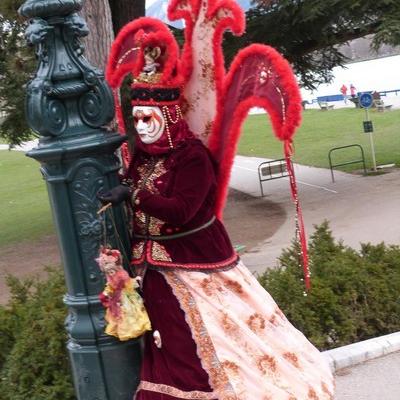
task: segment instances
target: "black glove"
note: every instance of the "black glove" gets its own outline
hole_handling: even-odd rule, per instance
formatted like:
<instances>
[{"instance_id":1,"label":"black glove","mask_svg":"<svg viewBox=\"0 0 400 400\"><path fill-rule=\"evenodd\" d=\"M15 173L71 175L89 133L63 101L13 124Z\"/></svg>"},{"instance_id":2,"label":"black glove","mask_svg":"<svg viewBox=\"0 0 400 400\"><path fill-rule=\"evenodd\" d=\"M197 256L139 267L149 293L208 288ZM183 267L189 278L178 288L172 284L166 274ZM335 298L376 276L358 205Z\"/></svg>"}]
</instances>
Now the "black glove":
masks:
<instances>
[{"instance_id":1,"label":"black glove","mask_svg":"<svg viewBox=\"0 0 400 400\"><path fill-rule=\"evenodd\" d=\"M110 203L114 206L119 204L124 201L128 200L132 192L131 188L125 185L119 185L108 191L99 191L97 194L97 198L104 204Z\"/></svg>"}]
</instances>

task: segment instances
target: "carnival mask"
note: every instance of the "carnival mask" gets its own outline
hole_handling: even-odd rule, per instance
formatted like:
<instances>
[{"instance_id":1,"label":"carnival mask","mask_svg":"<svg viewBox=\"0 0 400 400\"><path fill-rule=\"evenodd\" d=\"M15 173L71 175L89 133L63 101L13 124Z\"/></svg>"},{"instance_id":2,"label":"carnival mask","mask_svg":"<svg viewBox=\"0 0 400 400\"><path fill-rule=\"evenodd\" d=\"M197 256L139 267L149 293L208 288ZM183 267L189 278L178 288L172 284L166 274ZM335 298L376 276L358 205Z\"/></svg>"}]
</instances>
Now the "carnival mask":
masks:
<instances>
[{"instance_id":1,"label":"carnival mask","mask_svg":"<svg viewBox=\"0 0 400 400\"><path fill-rule=\"evenodd\" d=\"M162 135L164 131L165 127L165 121L162 113L159 107L153 106L134 106L132 111L134 122L135 127L141 141L146 144L151 144L156 142Z\"/></svg>"}]
</instances>

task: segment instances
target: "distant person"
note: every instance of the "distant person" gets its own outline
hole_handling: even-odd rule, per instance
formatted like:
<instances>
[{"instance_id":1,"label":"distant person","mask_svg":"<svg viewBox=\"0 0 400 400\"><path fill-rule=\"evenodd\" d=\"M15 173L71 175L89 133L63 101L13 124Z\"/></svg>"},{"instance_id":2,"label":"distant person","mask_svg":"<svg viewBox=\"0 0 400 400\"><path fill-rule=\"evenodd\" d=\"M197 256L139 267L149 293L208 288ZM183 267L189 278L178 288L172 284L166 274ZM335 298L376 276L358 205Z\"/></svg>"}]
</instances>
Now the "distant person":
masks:
<instances>
[{"instance_id":1,"label":"distant person","mask_svg":"<svg viewBox=\"0 0 400 400\"><path fill-rule=\"evenodd\" d=\"M347 104L347 93L348 89L346 85L344 84L343 84L340 89L341 94L342 93L345 104Z\"/></svg>"},{"instance_id":2,"label":"distant person","mask_svg":"<svg viewBox=\"0 0 400 400\"><path fill-rule=\"evenodd\" d=\"M350 94L352 98L356 98L357 96L357 91L356 87L352 84L350 84Z\"/></svg>"},{"instance_id":3,"label":"distant person","mask_svg":"<svg viewBox=\"0 0 400 400\"><path fill-rule=\"evenodd\" d=\"M374 101L375 100L380 100L381 98L380 93L376 91L373 91L372 96Z\"/></svg>"}]
</instances>

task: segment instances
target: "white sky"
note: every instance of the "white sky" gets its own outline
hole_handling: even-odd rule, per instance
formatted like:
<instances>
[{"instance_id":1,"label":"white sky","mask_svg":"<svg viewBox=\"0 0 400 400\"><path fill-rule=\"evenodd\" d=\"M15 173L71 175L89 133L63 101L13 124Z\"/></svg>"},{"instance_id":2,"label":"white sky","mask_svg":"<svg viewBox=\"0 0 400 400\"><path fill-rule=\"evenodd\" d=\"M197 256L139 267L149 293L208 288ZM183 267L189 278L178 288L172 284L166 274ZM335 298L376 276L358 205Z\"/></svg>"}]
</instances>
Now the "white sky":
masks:
<instances>
[{"instance_id":1,"label":"white sky","mask_svg":"<svg viewBox=\"0 0 400 400\"><path fill-rule=\"evenodd\" d=\"M339 88L344 84L349 88L351 83L356 87L357 91L371 91L373 90L380 91L400 89L400 55L356 63L349 64L344 68L337 67L333 69L334 75L334 79L330 85L320 85L317 90L313 92L302 90L302 95L305 100L310 100L318 96L322 96L340 94Z\"/></svg>"},{"instance_id":2,"label":"white sky","mask_svg":"<svg viewBox=\"0 0 400 400\"><path fill-rule=\"evenodd\" d=\"M150 7L155 1L158 1L156 0L146 0L146 8Z\"/></svg>"}]
</instances>

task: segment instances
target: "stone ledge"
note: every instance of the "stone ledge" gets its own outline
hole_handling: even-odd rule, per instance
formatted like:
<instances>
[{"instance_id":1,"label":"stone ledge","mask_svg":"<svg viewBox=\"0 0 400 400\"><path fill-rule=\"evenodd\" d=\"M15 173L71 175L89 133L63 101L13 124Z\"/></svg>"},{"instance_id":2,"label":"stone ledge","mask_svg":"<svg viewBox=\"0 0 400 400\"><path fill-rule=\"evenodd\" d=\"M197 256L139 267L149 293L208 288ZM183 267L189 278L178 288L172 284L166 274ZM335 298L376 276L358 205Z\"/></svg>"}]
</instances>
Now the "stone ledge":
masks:
<instances>
[{"instance_id":1,"label":"stone ledge","mask_svg":"<svg viewBox=\"0 0 400 400\"><path fill-rule=\"evenodd\" d=\"M400 350L400 331L392 334L387 335L344 346L334 349L326 351L322 353L327 360L333 372L359 364Z\"/></svg>"}]
</instances>

